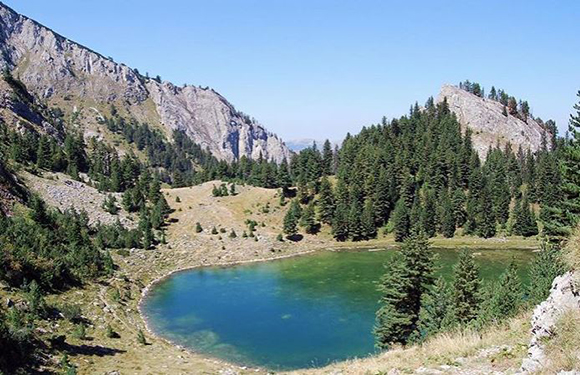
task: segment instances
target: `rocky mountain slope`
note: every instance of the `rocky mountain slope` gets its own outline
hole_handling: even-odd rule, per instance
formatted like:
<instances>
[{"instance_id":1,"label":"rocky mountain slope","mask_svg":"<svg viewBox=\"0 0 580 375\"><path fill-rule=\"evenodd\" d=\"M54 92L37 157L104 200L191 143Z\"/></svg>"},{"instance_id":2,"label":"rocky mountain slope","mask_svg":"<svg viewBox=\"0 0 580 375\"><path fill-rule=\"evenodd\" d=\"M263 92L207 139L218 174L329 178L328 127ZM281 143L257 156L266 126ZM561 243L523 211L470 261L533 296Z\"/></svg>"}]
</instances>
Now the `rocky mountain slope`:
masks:
<instances>
[{"instance_id":1,"label":"rocky mountain slope","mask_svg":"<svg viewBox=\"0 0 580 375\"><path fill-rule=\"evenodd\" d=\"M261 153L264 158L279 161L289 157L289 151L281 139L269 132L257 122L235 109L226 99L212 89L189 86L178 87L168 82L162 82L142 76L135 70L123 64L118 63L62 36L0 3L0 69L8 68L29 90L51 106L57 106L69 113L85 111L82 124L88 128L97 126L96 114L106 113L113 103L122 114L161 128L167 133L171 129L183 130L197 143L211 151L217 158L229 161L236 160L243 156L257 158Z\"/></svg>"},{"instance_id":2,"label":"rocky mountain slope","mask_svg":"<svg viewBox=\"0 0 580 375\"><path fill-rule=\"evenodd\" d=\"M450 110L455 114L463 127L468 127L473 130L472 140L475 149L481 157L485 156L490 145L494 145L498 143L502 146L510 142L515 153L520 145L524 149L538 150L541 146L544 129L538 122L529 116L526 122L512 115L503 115L503 105L493 100L479 97L453 85L444 85L441 90L435 102L442 102L446 97ZM550 142L549 135L546 142Z\"/></svg>"}]
</instances>

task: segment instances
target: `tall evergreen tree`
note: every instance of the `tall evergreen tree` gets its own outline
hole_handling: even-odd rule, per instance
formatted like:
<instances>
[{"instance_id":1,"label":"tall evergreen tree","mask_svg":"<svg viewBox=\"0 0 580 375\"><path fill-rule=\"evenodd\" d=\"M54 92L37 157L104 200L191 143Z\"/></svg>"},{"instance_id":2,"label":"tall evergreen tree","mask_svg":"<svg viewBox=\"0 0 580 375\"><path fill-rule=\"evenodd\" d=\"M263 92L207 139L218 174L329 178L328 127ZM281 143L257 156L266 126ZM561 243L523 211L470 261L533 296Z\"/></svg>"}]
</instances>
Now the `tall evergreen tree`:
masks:
<instances>
[{"instance_id":1,"label":"tall evergreen tree","mask_svg":"<svg viewBox=\"0 0 580 375\"><path fill-rule=\"evenodd\" d=\"M481 198L480 199L480 211L478 215L477 226L478 235L485 238L489 238L494 236L496 232L496 223L495 216L493 210L492 202L490 194L487 187L483 189Z\"/></svg>"},{"instance_id":2,"label":"tall evergreen tree","mask_svg":"<svg viewBox=\"0 0 580 375\"><path fill-rule=\"evenodd\" d=\"M368 199L365 202L364 208L362 212L361 222L362 230L362 237L366 240L376 238L377 234L375 223L375 219L374 206L372 200Z\"/></svg>"},{"instance_id":3,"label":"tall evergreen tree","mask_svg":"<svg viewBox=\"0 0 580 375\"><path fill-rule=\"evenodd\" d=\"M295 209L294 211L291 207L286 213L284 217L283 224L283 230L285 234L289 237L295 236L297 233L297 225L298 219L295 214Z\"/></svg>"},{"instance_id":4,"label":"tall evergreen tree","mask_svg":"<svg viewBox=\"0 0 580 375\"><path fill-rule=\"evenodd\" d=\"M320 187L320 191L318 200L319 212L320 221L326 224L330 224L333 218L335 209L335 200L333 191L332 186L330 182L326 176L323 176L321 180Z\"/></svg>"},{"instance_id":5,"label":"tall evergreen tree","mask_svg":"<svg viewBox=\"0 0 580 375\"><path fill-rule=\"evenodd\" d=\"M382 278L379 286L382 296L380 301L381 305L376 314L376 322L373 332L375 336L375 345L380 349L385 349L395 343L406 344L415 332L417 328L422 297L433 284L433 255L426 238L422 235L411 235L403 244L400 250L386 267L386 272Z\"/></svg>"},{"instance_id":6,"label":"tall evergreen tree","mask_svg":"<svg viewBox=\"0 0 580 375\"><path fill-rule=\"evenodd\" d=\"M569 234L579 221L580 217L580 101L574 105L575 114L571 114L570 117L568 130L571 137L563 151L562 164L562 182L561 189L563 196L560 205L562 212L562 216L563 232ZM577 94L580 100L580 89Z\"/></svg>"},{"instance_id":7,"label":"tall evergreen tree","mask_svg":"<svg viewBox=\"0 0 580 375\"><path fill-rule=\"evenodd\" d=\"M487 309L488 313L486 318L497 321L498 320L513 316L517 313L522 303L522 288L517 271L517 267L514 261L512 260L505 271L500 277L493 294L485 303L490 305Z\"/></svg>"},{"instance_id":8,"label":"tall evergreen tree","mask_svg":"<svg viewBox=\"0 0 580 375\"><path fill-rule=\"evenodd\" d=\"M422 341L427 337L442 331L451 326L452 320L452 292L449 286L443 277L439 277L433 286L427 292L423 294L421 302L421 308L419 314L419 318L415 341Z\"/></svg>"},{"instance_id":9,"label":"tall evergreen tree","mask_svg":"<svg viewBox=\"0 0 580 375\"><path fill-rule=\"evenodd\" d=\"M537 304L543 301L548 297L554 278L564 273L565 269L565 265L561 258L561 252L559 246L548 242L543 242L540 250L535 256L529 268L530 282L528 288L528 295L530 303Z\"/></svg>"},{"instance_id":10,"label":"tall evergreen tree","mask_svg":"<svg viewBox=\"0 0 580 375\"><path fill-rule=\"evenodd\" d=\"M334 157L331 144L329 140L328 139L324 142L323 146L322 157L322 173L324 176L328 176L333 174L333 159Z\"/></svg>"},{"instance_id":11,"label":"tall evergreen tree","mask_svg":"<svg viewBox=\"0 0 580 375\"><path fill-rule=\"evenodd\" d=\"M455 214L451 200L448 197L446 193L443 198L442 206L443 215L442 220L441 231L444 237L448 238L452 238L454 235L456 227L456 219Z\"/></svg>"},{"instance_id":12,"label":"tall evergreen tree","mask_svg":"<svg viewBox=\"0 0 580 375\"><path fill-rule=\"evenodd\" d=\"M359 241L364 239L363 232L363 226L361 218L362 218L362 211L360 205L360 203L353 199L349 210L348 221L349 225L348 230L350 236L353 241Z\"/></svg>"},{"instance_id":13,"label":"tall evergreen tree","mask_svg":"<svg viewBox=\"0 0 580 375\"><path fill-rule=\"evenodd\" d=\"M401 242L405 240L409 236L411 227L408 209L404 199L400 199L397 203L393 212L393 223L395 235L395 239L397 242Z\"/></svg>"},{"instance_id":14,"label":"tall evergreen tree","mask_svg":"<svg viewBox=\"0 0 580 375\"><path fill-rule=\"evenodd\" d=\"M460 251L458 262L454 267L453 294L453 298L452 307L455 321L461 324L465 324L477 318L478 311L480 306L480 289L481 283L478 268L475 263L473 256L467 249Z\"/></svg>"},{"instance_id":15,"label":"tall evergreen tree","mask_svg":"<svg viewBox=\"0 0 580 375\"><path fill-rule=\"evenodd\" d=\"M338 241L345 241L349 236L349 221L348 208L344 202L338 202L334 215L332 225L332 233L334 238Z\"/></svg>"},{"instance_id":16,"label":"tall evergreen tree","mask_svg":"<svg viewBox=\"0 0 580 375\"><path fill-rule=\"evenodd\" d=\"M424 209L422 210L421 225L424 232L429 238L435 236L436 232L436 207L434 197L432 192L429 189L425 194L425 198Z\"/></svg>"},{"instance_id":17,"label":"tall evergreen tree","mask_svg":"<svg viewBox=\"0 0 580 375\"><path fill-rule=\"evenodd\" d=\"M314 206L313 202L310 202L304 211L303 211L300 224L308 234L315 234L318 230L318 225L315 218L315 213Z\"/></svg>"}]
</instances>

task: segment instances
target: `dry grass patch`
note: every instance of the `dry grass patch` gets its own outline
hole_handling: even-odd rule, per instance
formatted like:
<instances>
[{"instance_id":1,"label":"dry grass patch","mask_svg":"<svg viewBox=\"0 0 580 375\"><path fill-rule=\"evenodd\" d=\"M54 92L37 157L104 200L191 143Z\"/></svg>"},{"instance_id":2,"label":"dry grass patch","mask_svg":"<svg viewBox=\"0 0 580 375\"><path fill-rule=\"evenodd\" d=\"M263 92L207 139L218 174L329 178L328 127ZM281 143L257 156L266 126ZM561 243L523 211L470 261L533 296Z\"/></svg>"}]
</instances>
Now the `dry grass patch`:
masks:
<instances>
[{"instance_id":1,"label":"dry grass patch","mask_svg":"<svg viewBox=\"0 0 580 375\"><path fill-rule=\"evenodd\" d=\"M546 341L545 350L546 358L548 358L548 365L543 369L542 373L551 374L561 371L567 371L580 370L580 312L577 310L570 310L563 314L557 322L553 335Z\"/></svg>"},{"instance_id":2,"label":"dry grass patch","mask_svg":"<svg viewBox=\"0 0 580 375\"><path fill-rule=\"evenodd\" d=\"M526 355L531 312L525 312L503 324L490 327L484 331L465 330L440 334L427 341L426 343L405 348L397 347L383 353L371 357L336 363L321 369L301 370L291 374L332 374L336 373L349 374L385 374L393 370L397 370L403 373L410 373L422 368L432 369L436 371L454 368L459 372L463 368L480 373L490 373L497 371L516 370L520 365L522 359Z\"/></svg>"}]
</instances>

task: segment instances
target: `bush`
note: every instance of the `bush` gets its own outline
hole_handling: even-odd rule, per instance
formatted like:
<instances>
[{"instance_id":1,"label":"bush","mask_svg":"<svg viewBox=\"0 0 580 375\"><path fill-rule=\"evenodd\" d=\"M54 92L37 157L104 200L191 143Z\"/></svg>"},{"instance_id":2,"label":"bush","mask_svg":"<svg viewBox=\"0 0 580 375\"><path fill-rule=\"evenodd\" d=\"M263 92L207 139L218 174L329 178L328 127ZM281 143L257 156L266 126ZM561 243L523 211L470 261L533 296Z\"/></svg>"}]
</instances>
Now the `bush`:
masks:
<instances>
[{"instance_id":1,"label":"bush","mask_svg":"<svg viewBox=\"0 0 580 375\"><path fill-rule=\"evenodd\" d=\"M224 228L220 228L219 231L221 233L226 233L226 229Z\"/></svg>"},{"instance_id":2,"label":"bush","mask_svg":"<svg viewBox=\"0 0 580 375\"><path fill-rule=\"evenodd\" d=\"M137 333L137 342L142 345L146 345L146 339L144 334L142 330L140 328Z\"/></svg>"},{"instance_id":3,"label":"bush","mask_svg":"<svg viewBox=\"0 0 580 375\"><path fill-rule=\"evenodd\" d=\"M106 328L105 329L105 336L108 338L114 338L118 337L117 333L114 331L110 324L107 324Z\"/></svg>"},{"instance_id":4,"label":"bush","mask_svg":"<svg viewBox=\"0 0 580 375\"><path fill-rule=\"evenodd\" d=\"M214 235L218 234L218 232L216 228L214 226L211 231L211 234Z\"/></svg>"},{"instance_id":5,"label":"bush","mask_svg":"<svg viewBox=\"0 0 580 375\"><path fill-rule=\"evenodd\" d=\"M66 319L72 322L79 321L81 318L81 309L79 306L70 304L63 304L60 309L60 311L64 317Z\"/></svg>"},{"instance_id":6,"label":"bush","mask_svg":"<svg viewBox=\"0 0 580 375\"><path fill-rule=\"evenodd\" d=\"M282 234L278 234L276 238L277 240L278 241L283 242L284 240L283 241L283 236Z\"/></svg>"},{"instance_id":7,"label":"bush","mask_svg":"<svg viewBox=\"0 0 580 375\"><path fill-rule=\"evenodd\" d=\"M196 233L200 233L204 230L203 229L200 223L198 222L196 224L195 231Z\"/></svg>"},{"instance_id":8,"label":"bush","mask_svg":"<svg viewBox=\"0 0 580 375\"><path fill-rule=\"evenodd\" d=\"M229 237L232 238L236 238L237 236L237 235L234 229L233 228L229 234Z\"/></svg>"},{"instance_id":9,"label":"bush","mask_svg":"<svg viewBox=\"0 0 580 375\"><path fill-rule=\"evenodd\" d=\"M180 203L181 201L180 197L178 196L176 196L175 201L176 203Z\"/></svg>"},{"instance_id":10,"label":"bush","mask_svg":"<svg viewBox=\"0 0 580 375\"><path fill-rule=\"evenodd\" d=\"M84 324L81 323L76 326L72 333L73 337L83 340L86 339L86 329L84 325Z\"/></svg>"}]
</instances>

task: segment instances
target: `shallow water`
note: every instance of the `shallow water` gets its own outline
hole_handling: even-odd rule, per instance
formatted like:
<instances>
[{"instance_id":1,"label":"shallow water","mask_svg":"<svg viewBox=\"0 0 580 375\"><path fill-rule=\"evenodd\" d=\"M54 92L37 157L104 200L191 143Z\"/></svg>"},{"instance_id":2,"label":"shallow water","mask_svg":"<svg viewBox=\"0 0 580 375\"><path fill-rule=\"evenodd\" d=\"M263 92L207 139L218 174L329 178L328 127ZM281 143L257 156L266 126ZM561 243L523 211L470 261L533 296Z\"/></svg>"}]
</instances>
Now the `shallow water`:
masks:
<instances>
[{"instance_id":1,"label":"shallow water","mask_svg":"<svg viewBox=\"0 0 580 375\"><path fill-rule=\"evenodd\" d=\"M154 286L143 303L142 309L153 331L165 338L201 353L244 365L257 366L280 370L322 366L334 361L374 354L372 330L379 297L376 286L384 270L383 265L392 255L394 250L366 251L321 252L313 255L225 268L214 267L192 270L176 273ZM474 252L482 277L488 280L498 278L512 258L518 263L522 281L527 283L527 267L534 254L529 250L478 250ZM455 249L434 249L438 256L438 273L449 279L459 252Z\"/></svg>"}]
</instances>

